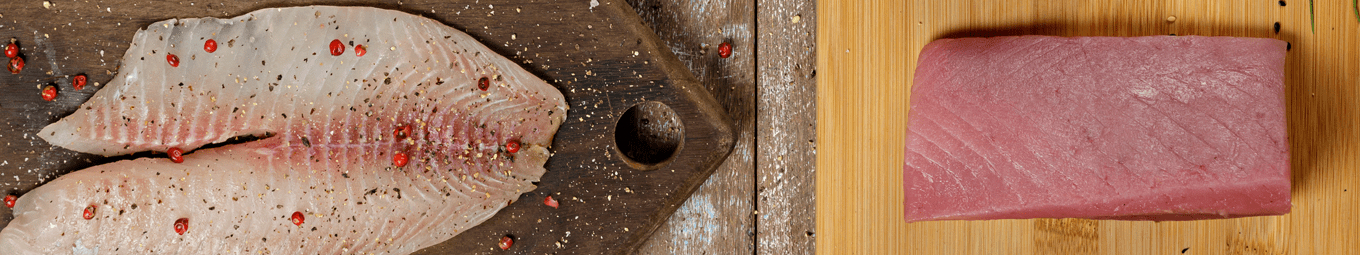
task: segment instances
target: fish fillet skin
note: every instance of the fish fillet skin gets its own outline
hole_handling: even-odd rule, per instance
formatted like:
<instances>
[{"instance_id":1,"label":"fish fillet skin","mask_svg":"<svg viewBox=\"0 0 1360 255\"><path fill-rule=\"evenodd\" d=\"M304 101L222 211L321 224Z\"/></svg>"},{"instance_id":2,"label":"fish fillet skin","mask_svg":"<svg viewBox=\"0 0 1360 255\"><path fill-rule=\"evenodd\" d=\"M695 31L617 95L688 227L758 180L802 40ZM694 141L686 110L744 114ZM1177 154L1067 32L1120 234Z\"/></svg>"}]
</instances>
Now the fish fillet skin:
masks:
<instances>
[{"instance_id":1,"label":"fish fillet skin","mask_svg":"<svg viewBox=\"0 0 1360 255\"><path fill-rule=\"evenodd\" d=\"M104 254L262 254L404 254L438 243L479 224L536 186L551 152L546 149L568 110L561 92L461 32L429 19L394 11L363 7L316 6L258 10L232 19L203 18L161 21L135 34L118 76L73 114L44 129L43 137L53 144L83 152L111 155L175 147L188 150L239 135L269 135L265 139L191 152L178 164L164 158L144 158L101 165L64 175L18 198L14 221L0 231L0 245L11 254L37 254L97 252ZM340 56L329 55L329 42L335 38L343 40L347 50ZM188 233L177 235L172 224L181 217L190 220ZM397 125L411 125L413 133L401 140L393 136ZM399 152L409 156L408 165L395 167L392 157ZM213 54L202 50L205 40L214 38L219 47ZM365 56L356 56L349 40L368 46ZM303 212L306 221L298 227L289 220L293 212ZM83 209L92 205L98 209L94 219L82 219ZM165 53L179 56L178 68L168 65ZM492 85L483 92L476 83L486 76ZM523 145L514 153L504 145L511 140Z\"/></svg>"},{"instance_id":2,"label":"fish fillet skin","mask_svg":"<svg viewBox=\"0 0 1360 255\"><path fill-rule=\"evenodd\" d=\"M1283 85L1286 43L1275 39L1188 36L1114 37L1074 37L1022 36L1014 37L943 39L930 43L921 51L911 93L903 172L905 221L1052 218L1075 218L1160 221L1210 219L1287 214L1290 210L1290 151L1286 130Z\"/></svg>"}]
</instances>

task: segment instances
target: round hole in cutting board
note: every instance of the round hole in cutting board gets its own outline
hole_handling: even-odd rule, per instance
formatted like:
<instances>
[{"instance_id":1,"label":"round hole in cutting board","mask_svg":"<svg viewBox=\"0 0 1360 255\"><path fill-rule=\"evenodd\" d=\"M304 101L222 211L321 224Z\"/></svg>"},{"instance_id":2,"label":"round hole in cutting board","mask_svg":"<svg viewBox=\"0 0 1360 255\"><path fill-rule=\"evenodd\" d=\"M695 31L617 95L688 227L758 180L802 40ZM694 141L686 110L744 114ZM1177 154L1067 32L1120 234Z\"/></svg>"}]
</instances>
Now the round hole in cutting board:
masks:
<instances>
[{"instance_id":1,"label":"round hole in cutting board","mask_svg":"<svg viewBox=\"0 0 1360 255\"><path fill-rule=\"evenodd\" d=\"M626 163L634 168L641 170L649 170L658 168L673 159L680 147L684 138L684 132L683 125L677 115L670 107L663 103L655 101L648 101L630 107L623 113L616 124L615 133L615 147Z\"/></svg>"}]
</instances>

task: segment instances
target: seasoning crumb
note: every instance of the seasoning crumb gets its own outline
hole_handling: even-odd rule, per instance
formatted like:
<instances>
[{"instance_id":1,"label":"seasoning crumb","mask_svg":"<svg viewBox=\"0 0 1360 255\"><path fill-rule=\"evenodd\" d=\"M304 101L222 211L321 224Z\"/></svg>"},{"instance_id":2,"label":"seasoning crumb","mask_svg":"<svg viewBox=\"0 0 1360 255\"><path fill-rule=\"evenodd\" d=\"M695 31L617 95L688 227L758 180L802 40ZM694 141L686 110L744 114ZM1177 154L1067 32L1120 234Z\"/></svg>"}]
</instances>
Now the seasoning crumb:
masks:
<instances>
[{"instance_id":1,"label":"seasoning crumb","mask_svg":"<svg viewBox=\"0 0 1360 255\"><path fill-rule=\"evenodd\" d=\"M1167 22L1175 22L1177 19L1177 17L1173 15L1172 16L1168 16L1166 19Z\"/></svg>"},{"instance_id":2,"label":"seasoning crumb","mask_svg":"<svg viewBox=\"0 0 1360 255\"><path fill-rule=\"evenodd\" d=\"M796 15L791 18L791 22L795 24L800 23L801 17L801 15Z\"/></svg>"},{"instance_id":3,"label":"seasoning crumb","mask_svg":"<svg viewBox=\"0 0 1360 255\"><path fill-rule=\"evenodd\" d=\"M51 1L43 1L43 3L42 3L44 8L49 9L53 5L49 2Z\"/></svg>"}]
</instances>

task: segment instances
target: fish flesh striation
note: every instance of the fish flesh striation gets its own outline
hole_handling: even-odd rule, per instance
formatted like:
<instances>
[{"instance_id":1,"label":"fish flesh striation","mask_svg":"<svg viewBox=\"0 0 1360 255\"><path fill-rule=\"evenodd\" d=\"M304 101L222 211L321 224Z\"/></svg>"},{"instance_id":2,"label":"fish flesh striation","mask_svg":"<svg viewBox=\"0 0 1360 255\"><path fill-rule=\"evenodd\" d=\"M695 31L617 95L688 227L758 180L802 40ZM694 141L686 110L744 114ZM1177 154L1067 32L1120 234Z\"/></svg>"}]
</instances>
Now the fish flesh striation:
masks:
<instances>
[{"instance_id":1,"label":"fish flesh striation","mask_svg":"<svg viewBox=\"0 0 1360 255\"><path fill-rule=\"evenodd\" d=\"M261 140L190 152L180 164L164 158L141 158L96 166L65 175L18 198L14 221L0 232L0 245L21 255L91 251L140 254L264 253L307 254L409 253L442 241L480 223L536 186L550 153L546 148L566 115L565 99L560 91L461 32L430 19L395 11L363 7L311 6L260 10L230 19L205 18L160 21L137 33L123 59L119 74L76 112L43 129L39 135L52 144L77 151L105 155L177 149L188 151L239 136L264 136ZM173 224L180 218L188 219L188 230L180 235ZM332 56L331 41L339 40L345 52ZM83 219L82 211L90 206L97 209L93 219ZM211 54L203 46L211 38L219 45ZM295 211L306 217L300 225L291 220ZM411 133L395 133L408 126ZM397 163L399 154L410 160ZM172 66L169 54L179 58Z\"/></svg>"},{"instance_id":2,"label":"fish flesh striation","mask_svg":"<svg viewBox=\"0 0 1360 255\"><path fill-rule=\"evenodd\" d=\"M102 165L65 175L22 196L15 207L16 219L0 233L0 246L20 254L78 253L87 249L112 254L213 254L222 253L327 254L408 253L443 241L487 219L524 192L531 191L543 168L534 169L534 162L545 162L544 154L530 154L502 167L450 166L428 164L438 170L393 169L371 160L314 161L314 153L283 145L276 139L204 150L187 156L184 163L176 164L157 158L145 158ZM188 231L179 236L172 225L180 218L188 219ZM82 219L82 209L92 205L98 209L93 220ZM303 224L294 226L290 217L296 211L306 216Z\"/></svg>"},{"instance_id":3,"label":"fish flesh striation","mask_svg":"<svg viewBox=\"0 0 1360 255\"><path fill-rule=\"evenodd\" d=\"M285 130L328 130L320 136L308 139L359 141L376 139L380 126L338 125L339 129L373 129L362 132L331 133L332 128L320 128L336 124L359 124L368 119L386 118L395 123L415 122L420 115L436 115L438 110L457 110L448 114L472 116L509 109L519 109L527 121L514 133L528 135L530 140L541 140L556 131L543 129L551 118L526 118L555 110L537 103L562 98L559 91L473 40L470 36L431 20L393 11L359 8L288 8L259 10L233 19L192 19L160 21L134 36L132 46L124 56L118 75L75 113L43 129L38 135L53 145L76 151L109 156L145 151L164 151L176 147L186 150L244 135L258 136ZM348 49L340 56L330 56L327 43L339 39ZM475 83L482 77L491 77L494 90L479 91ZM221 45L214 53L205 52L201 47L209 38ZM353 55L355 45L366 45L368 53L361 57ZM181 59L176 68L165 63L169 53ZM536 109L524 109L514 104L525 102Z\"/></svg>"},{"instance_id":4,"label":"fish flesh striation","mask_svg":"<svg viewBox=\"0 0 1360 255\"><path fill-rule=\"evenodd\" d=\"M906 221L1048 218L1079 218L1133 220L1189 220L1284 214L1290 211L1290 154L1284 114L1283 73L1286 43L1275 39L1188 36L1116 37L1079 37L1022 36L1011 37L944 39L932 42L922 50L912 86L904 165L904 210Z\"/></svg>"}]
</instances>

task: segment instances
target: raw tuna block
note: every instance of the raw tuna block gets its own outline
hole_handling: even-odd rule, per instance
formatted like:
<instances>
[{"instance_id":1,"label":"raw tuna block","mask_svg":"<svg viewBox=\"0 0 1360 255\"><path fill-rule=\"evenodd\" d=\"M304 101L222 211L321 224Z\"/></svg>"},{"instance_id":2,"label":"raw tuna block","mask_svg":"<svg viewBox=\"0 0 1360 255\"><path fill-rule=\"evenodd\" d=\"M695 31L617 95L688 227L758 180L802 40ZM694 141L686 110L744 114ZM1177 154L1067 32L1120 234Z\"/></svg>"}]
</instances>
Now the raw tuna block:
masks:
<instances>
[{"instance_id":1,"label":"raw tuna block","mask_svg":"<svg viewBox=\"0 0 1360 255\"><path fill-rule=\"evenodd\" d=\"M907 222L934 220L971 220L1041 218L1076 218L1160 221L1210 219L1283 214L1290 212L1290 154L1284 114L1283 73L1286 43L1275 39L1185 36L1119 37L1074 37L1023 36L1013 37L945 39L932 42L921 51L912 89L904 162L904 211Z\"/></svg>"}]
</instances>

